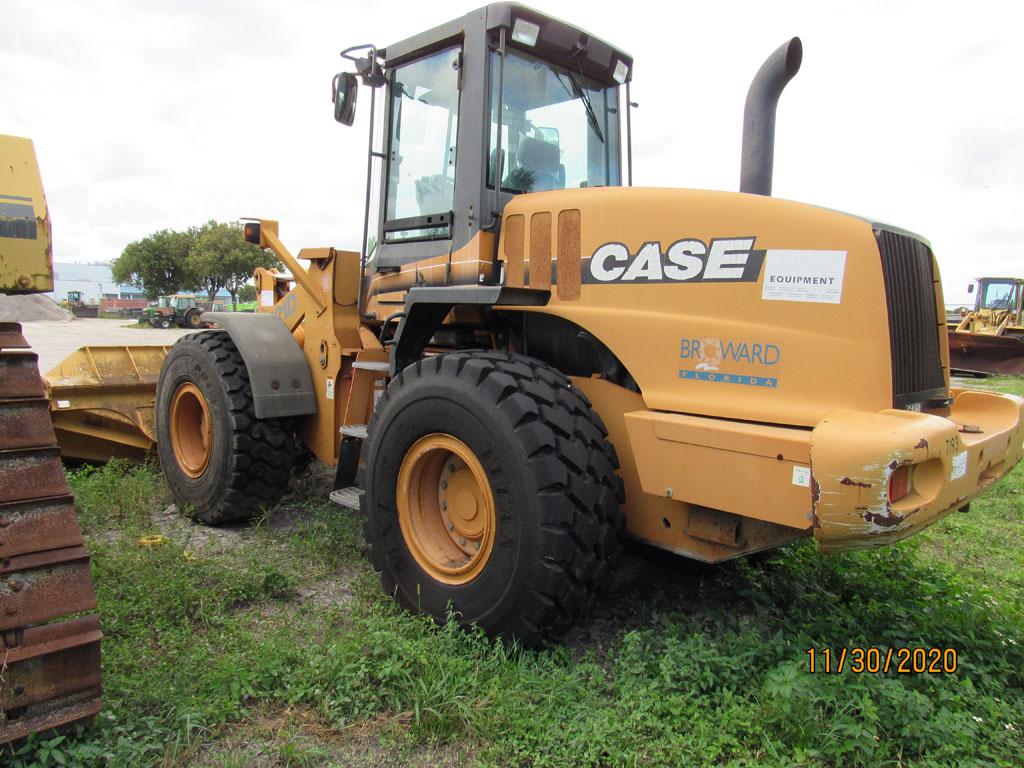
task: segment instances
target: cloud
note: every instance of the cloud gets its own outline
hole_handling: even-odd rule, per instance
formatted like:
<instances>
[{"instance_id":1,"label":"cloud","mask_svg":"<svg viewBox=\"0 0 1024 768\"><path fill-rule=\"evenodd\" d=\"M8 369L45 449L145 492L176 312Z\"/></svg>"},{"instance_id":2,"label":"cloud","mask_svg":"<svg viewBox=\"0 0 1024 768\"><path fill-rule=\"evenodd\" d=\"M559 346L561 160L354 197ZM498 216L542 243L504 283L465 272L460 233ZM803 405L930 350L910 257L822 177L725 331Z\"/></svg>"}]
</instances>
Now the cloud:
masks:
<instances>
[{"instance_id":1,"label":"cloud","mask_svg":"<svg viewBox=\"0 0 1024 768\"><path fill-rule=\"evenodd\" d=\"M333 122L327 84L342 65L337 53L349 44L371 41L383 46L468 12L475 4L465 1L393 2L385 13L368 3L304 0L284 4L254 0L99 1L95 2L7 0L0 38L0 131L34 137L55 224L56 247L62 260L110 260L129 242L162 227L184 227L210 219L258 215L280 219L282 236L292 248L329 244L357 249L362 234L368 94L362 92L356 126L347 129ZM787 90L778 109L775 194L889 220L930 237L950 284L963 282L978 269L1018 273L1024 200L1024 103L1015 97L1016 73L1024 72L1024 49L1017 41L1022 12L1013 5L979 4L966 14L959 7L925 2L769 3L726 1L711 4L618 6L573 0L550 1L547 12L578 23L636 56L633 98L640 103L633 122L635 179L638 184L734 189L738 186L742 106L750 79L768 52L796 33L805 45L803 69Z\"/></svg>"}]
</instances>

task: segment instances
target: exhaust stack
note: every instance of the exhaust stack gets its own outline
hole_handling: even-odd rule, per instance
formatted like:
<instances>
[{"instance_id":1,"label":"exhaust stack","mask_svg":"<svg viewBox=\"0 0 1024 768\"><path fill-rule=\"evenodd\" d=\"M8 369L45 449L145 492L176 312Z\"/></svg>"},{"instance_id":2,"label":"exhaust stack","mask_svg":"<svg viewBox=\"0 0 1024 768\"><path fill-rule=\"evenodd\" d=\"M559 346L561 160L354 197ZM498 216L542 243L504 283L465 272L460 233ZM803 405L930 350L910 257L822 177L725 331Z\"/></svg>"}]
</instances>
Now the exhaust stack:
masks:
<instances>
[{"instance_id":1,"label":"exhaust stack","mask_svg":"<svg viewBox=\"0 0 1024 768\"><path fill-rule=\"evenodd\" d=\"M745 104L742 149L740 192L770 196L772 188L775 125L777 104L784 88L800 69L802 58L802 44L799 37L794 37L771 54L758 71L749 88Z\"/></svg>"}]
</instances>

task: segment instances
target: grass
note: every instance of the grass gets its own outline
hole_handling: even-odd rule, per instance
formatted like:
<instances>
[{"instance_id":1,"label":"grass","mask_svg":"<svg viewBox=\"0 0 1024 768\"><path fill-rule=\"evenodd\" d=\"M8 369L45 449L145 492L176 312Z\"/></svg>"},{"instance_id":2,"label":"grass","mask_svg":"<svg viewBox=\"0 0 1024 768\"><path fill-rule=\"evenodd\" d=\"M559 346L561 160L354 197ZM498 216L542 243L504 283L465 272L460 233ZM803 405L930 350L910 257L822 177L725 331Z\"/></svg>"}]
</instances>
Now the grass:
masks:
<instances>
[{"instance_id":1,"label":"grass","mask_svg":"<svg viewBox=\"0 0 1024 768\"><path fill-rule=\"evenodd\" d=\"M633 550L621 584L592 621L559 645L527 652L402 612L380 590L363 556L359 517L322 501L323 481L302 479L288 505L252 523L211 532L171 513L158 469L114 462L101 469L84 468L69 475L89 543L103 624L104 710L92 726L64 736L30 740L0 758L12 767L65 765L158 766L484 765L505 766L731 765L884 766L1019 765L1024 744L1024 478L1021 467L971 506L902 544L871 552L823 557L807 541L764 557L705 568L643 549ZM960 665L955 674L809 674L807 648L931 646L957 648ZM147 548L138 541L158 534L164 543ZM1020 381L994 381L1002 389L1022 389Z\"/></svg>"}]
</instances>

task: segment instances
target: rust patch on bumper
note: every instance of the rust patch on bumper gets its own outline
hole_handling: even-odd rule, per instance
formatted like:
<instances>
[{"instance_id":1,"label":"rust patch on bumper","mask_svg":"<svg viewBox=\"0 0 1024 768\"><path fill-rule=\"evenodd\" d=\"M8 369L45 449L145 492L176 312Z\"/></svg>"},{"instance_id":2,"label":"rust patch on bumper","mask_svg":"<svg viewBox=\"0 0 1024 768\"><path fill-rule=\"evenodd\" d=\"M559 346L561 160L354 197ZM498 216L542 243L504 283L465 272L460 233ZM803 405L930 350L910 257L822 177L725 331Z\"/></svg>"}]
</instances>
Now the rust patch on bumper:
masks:
<instances>
[{"instance_id":1,"label":"rust patch on bumper","mask_svg":"<svg viewBox=\"0 0 1024 768\"><path fill-rule=\"evenodd\" d=\"M899 525L905 519L904 515L893 513L890 508L888 513L865 511L864 518L867 522L886 528Z\"/></svg>"},{"instance_id":2,"label":"rust patch on bumper","mask_svg":"<svg viewBox=\"0 0 1024 768\"><path fill-rule=\"evenodd\" d=\"M1010 470L1022 457L1024 438L1024 400L1013 396L953 389L954 401L947 417L925 413L891 410L876 413L836 411L814 428L811 441L811 465L819 488L814 504L816 540L823 551L834 552L877 547L904 539L959 508ZM910 468L908 494L894 503L888 497L889 480L896 469L905 466ZM982 425L979 433L963 433L962 425Z\"/></svg>"}]
</instances>

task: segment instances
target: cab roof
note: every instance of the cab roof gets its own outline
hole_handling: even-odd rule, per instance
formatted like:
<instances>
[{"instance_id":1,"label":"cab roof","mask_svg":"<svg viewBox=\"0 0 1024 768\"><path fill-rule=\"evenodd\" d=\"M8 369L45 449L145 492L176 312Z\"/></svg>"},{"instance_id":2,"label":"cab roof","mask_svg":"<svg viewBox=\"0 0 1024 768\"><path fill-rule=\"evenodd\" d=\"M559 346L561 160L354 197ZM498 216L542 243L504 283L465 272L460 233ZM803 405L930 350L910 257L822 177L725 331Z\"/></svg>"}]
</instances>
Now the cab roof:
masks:
<instances>
[{"instance_id":1,"label":"cab roof","mask_svg":"<svg viewBox=\"0 0 1024 768\"><path fill-rule=\"evenodd\" d=\"M511 31L516 19L522 19L537 25L540 29L536 47L519 46L522 50L531 51L540 58L567 67L580 70L597 81L612 84L612 74L618 61L622 61L628 67L627 80L632 78L632 56L577 27L517 3L502 2L489 4L466 15L390 45L378 52L385 59L385 67L390 68L447 46L465 35L468 27L482 20L488 32L504 27ZM516 45L509 34L508 45Z\"/></svg>"}]
</instances>

